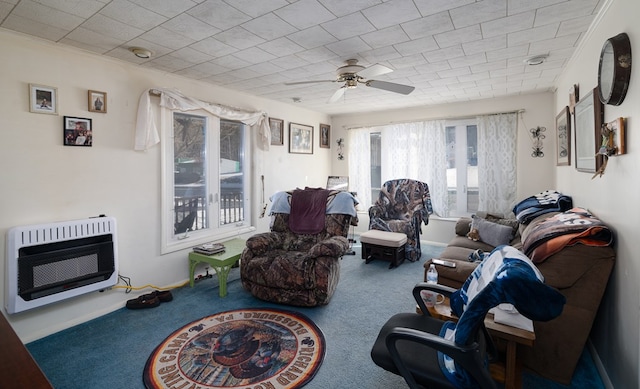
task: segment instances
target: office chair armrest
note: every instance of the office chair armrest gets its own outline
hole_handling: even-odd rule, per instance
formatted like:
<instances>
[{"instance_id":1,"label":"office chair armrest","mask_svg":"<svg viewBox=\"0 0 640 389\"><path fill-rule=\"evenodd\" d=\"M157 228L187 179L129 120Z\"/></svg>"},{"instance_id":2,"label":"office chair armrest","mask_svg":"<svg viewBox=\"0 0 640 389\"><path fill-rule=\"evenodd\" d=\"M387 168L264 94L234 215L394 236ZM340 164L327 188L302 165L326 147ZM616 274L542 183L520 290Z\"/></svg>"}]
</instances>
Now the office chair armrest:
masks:
<instances>
[{"instance_id":1,"label":"office chair armrest","mask_svg":"<svg viewBox=\"0 0 640 389\"><path fill-rule=\"evenodd\" d=\"M410 341L419 343L450 356L454 359L457 364L463 368L473 376L482 388L496 388L495 383L492 379L487 368L483 368L485 362L481 360L483 354L478 352L479 344L475 342L469 345L459 345L452 341L444 339L437 335L409 328L396 327L391 329L385 340L386 345L396 367L403 377L411 389L415 389L422 388L417 383L411 373L403 362L396 345L399 340Z\"/></svg>"},{"instance_id":2,"label":"office chair armrest","mask_svg":"<svg viewBox=\"0 0 640 389\"><path fill-rule=\"evenodd\" d=\"M421 296L421 291L428 290L443 294L447 297L450 297L452 293L457 290L444 285L438 284L431 284L424 282L420 282L414 286L413 291L413 295L416 302L420 308L423 313L430 316L430 314L426 306L424 301Z\"/></svg>"}]
</instances>

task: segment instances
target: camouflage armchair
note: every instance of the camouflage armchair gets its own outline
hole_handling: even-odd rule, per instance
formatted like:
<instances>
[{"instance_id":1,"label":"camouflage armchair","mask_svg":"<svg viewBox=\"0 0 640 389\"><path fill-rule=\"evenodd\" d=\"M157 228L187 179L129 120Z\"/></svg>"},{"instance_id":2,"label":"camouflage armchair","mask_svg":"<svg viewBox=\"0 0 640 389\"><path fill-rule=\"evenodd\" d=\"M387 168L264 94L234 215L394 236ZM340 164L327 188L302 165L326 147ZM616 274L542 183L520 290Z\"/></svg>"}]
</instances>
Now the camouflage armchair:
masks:
<instances>
[{"instance_id":1,"label":"camouflage armchair","mask_svg":"<svg viewBox=\"0 0 640 389\"><path fill-rule=\"evenodd\" d=\"M328 304L338 284L340 271L340 258L350 249L347 237L350 226L355 215L355 204L351 203L353 214L326 214L324 228L318 234L295 234L289 227L289 213L273 213L271 232L256 234L248 239L241 258L241 279L243 287L256 297L266 301L297 306L315 306Z\"/></svg>"},{"instance_id":2,"label":"camouflage armchair","mask_svg":"<svg viewBox=\"0 0 640 389\"><path fill-rule=\"evenodd\" d=\"M428 225L429 215L433 213L428 184L419 181L408 179L398 179L385 182L382 187L378 198L375 204L369 208L369 229L403 233L407 235L407 243L405 247L405 259L414 262L421 258L421 248L420 244L421 224Z\"/></svg>"}]
</instances>

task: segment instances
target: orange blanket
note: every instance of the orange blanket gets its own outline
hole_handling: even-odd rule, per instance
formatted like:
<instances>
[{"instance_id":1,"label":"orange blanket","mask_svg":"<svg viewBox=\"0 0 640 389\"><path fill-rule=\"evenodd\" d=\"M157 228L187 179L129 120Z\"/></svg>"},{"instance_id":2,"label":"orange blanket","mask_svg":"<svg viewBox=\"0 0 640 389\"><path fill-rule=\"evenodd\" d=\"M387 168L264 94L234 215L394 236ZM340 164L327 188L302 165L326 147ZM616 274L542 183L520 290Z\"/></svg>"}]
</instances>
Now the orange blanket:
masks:
<instances>
[{"instance_id":1,"label":"orange blanket","mask_svg":"<svg viewBox=\"0 0 640 389\"><path fill-rule=\"evenodd\" d=\"M580 243L589 246L608 246L612 244L613 240L613 235L607 226L601 221L592 215L587 210L580 208L572 208L572 209L549 218L535 226L523 242L523 252L535 263L540 263L561 250L565 247Z\"/></svg>"}]
</instances>

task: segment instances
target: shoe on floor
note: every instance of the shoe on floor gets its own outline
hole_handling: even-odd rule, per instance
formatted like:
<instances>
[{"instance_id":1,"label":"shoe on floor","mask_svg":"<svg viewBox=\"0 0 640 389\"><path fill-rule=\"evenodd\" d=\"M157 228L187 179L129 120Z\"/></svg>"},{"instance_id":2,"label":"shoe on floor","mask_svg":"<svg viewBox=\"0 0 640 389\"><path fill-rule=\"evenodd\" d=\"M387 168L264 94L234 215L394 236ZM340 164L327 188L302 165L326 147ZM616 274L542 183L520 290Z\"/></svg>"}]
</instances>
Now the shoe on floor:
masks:
<instances>
[{"instance_id":1,"label":"shoe on floor","mask_svg":"<svg viewBox=\"0 0 640 389\"><path fill-rule=\"evenodd\" d=\"M159 302L168 302L173 300L173 297L171 291L162 291L156 290L148 294L143 295L143 297L145 297L149 299L156 297L161 301Z\"/></svg>"},{"instance_id":2,"label":"shoe on floor","mask_svg":"<svg viewBox=\"0 0 640 389\"><path fill-rule=\"evenodd\" d=\"M155 296L150 296L150 294L146 294L148 295L143 295L138 297L134 299L131 299L126 302L126 307L129 309L141 309L152 308L156 307L160 305L160 299Z\"/></svg>"}]
</instances>

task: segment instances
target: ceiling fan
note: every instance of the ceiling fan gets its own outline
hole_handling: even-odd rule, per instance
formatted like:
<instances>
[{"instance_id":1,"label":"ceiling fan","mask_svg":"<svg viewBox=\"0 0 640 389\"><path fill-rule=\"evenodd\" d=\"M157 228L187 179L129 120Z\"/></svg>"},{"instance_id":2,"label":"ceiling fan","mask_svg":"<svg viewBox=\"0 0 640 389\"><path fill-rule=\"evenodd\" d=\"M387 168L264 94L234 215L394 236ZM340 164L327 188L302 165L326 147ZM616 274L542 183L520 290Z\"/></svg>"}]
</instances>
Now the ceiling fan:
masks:
<instances>
[{"instance_id":1,"label":"ceiling fan","mask_svg":"<svg viewBox=\"0 0 640 389\"><path fill-rule=\"evenodd\" d=\"M375 80L368 80L368 78L392 72L393 70L381 64L375 64L369 67L365 67L357 64L358 59L349 59L344 66L339 67L336 71L337 76L335 80L323 80L305 81L285 83L285 85L295 85L311 83L328 82L335 82L344 83L331 97L327 103L333 103L339 100L344 94L346 90L356 88L359 83L370 87L407 95L413 91L415 87L390 82Z\"/></svg>"}]
</instances>

